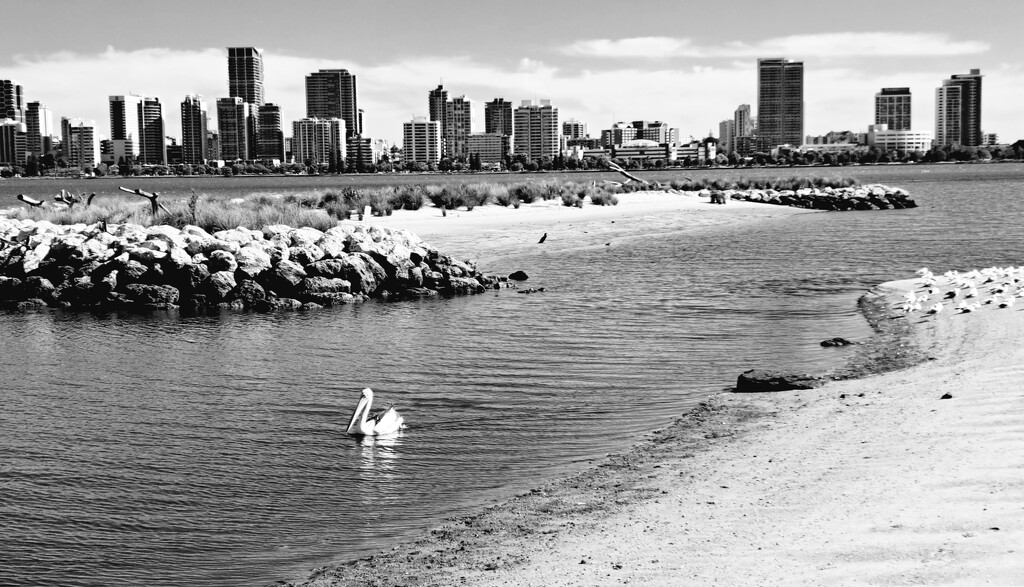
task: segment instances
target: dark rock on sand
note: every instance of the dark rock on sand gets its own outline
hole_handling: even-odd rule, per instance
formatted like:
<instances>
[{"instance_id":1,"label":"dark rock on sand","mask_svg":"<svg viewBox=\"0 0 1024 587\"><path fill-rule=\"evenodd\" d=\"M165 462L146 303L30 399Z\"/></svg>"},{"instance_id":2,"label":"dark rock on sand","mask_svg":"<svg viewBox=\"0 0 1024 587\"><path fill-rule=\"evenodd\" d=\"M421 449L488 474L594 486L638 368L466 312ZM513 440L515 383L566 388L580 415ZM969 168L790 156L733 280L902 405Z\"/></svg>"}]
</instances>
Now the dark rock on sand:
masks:
<instances>
[{"instance_id":1,"label":"dark rock on sand","mask_svg":"<svg viewBox=\"0 0 1024 587\"><path fill-rule=\"evenodd\" d=\"M758 369L751 369L738 376L735 392L742 393L773 392L789 390L812 389L823 385L825 381L820 377L804 374L785 373L778 371Z\"/></svg>"},{"instance_id":2,"label":"dark rock on sand","mask_svg":"<svg viewBox=\"0 0 1024 587\"><path fill-rule=\"evenodd\" d=\"M834 347L852 345L857 343L840 337L835 337L823 341L819 344L823 347Z\"/></svg>"}]
</instances>

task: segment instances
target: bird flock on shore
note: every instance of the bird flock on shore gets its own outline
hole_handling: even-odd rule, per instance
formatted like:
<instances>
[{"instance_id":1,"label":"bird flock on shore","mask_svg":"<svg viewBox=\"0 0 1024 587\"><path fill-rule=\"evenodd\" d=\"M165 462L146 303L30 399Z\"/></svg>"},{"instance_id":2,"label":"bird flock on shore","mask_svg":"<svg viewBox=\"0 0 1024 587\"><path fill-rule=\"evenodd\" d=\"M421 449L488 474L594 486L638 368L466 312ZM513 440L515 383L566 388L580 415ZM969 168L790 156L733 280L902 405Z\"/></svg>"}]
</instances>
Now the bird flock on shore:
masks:
<instances>
[{"instance_id":1,"label":"bird flock on shore","mask_svg":"<svg viewBox=\"0 0 1024 587\"><path fill-rule=\"evenodd\" d=\"M905 294L901 308L908 315L917 312L933 315L943 312L948 304L952 311L967 313L976 311L986 304L1000 308L1009 308L1015 306L1017 298L1024 298L1024 267L1011 267L994 267L962 273L954 270L946 272L938 276L927 268L921 268L916 273L920 278L923 289L916 292L912 290ZM940 282L948 285L945 289L939 287Z\"/></svg>"}]
</instances>

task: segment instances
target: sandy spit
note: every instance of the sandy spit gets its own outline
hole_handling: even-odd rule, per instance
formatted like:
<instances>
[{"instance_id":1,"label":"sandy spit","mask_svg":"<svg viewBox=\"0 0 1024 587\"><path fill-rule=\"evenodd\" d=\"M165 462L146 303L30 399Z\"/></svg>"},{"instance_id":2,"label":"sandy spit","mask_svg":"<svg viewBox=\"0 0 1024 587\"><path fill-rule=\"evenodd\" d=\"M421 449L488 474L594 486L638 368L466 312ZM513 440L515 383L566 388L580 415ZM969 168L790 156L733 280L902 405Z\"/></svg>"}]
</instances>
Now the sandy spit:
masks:
<instances>
[{"instance_id":1,"label":"sandy spit","mask_svg":"<svg viewBox=\"0 0 1024 587\"><path fill-rule=\"evenodd\" d=\"M1024 303L1007 309L988 304L971 313L907 314L897 308L905 291L921 289L920 279L883 284L864 297L879 334L859 351L847 373L867 377L832 381L821 389L756 395L719 393L626 452L610 455L599 466L550 483L473 515L450 520L415 542L378 556L319 569L301 586L399 585L887 585L1024 585L1024 385ZM417 232L444 251L448 244L466 254L486 228L432 230L428 221ZM558 235L570 221L538 213L536 221L504 229L522 239L544 230ZM735 202L719 207L697 199L686 205L725 222L739 222L745 213ZM685 229L692 221L678 221L687 213L643 212L639 203L632 213L621 209L619 219L653 219ZM579 238L616 215L572 221L571 235ZM751 203L759 220L792 210Z\"/></svg>"}]
</instances>

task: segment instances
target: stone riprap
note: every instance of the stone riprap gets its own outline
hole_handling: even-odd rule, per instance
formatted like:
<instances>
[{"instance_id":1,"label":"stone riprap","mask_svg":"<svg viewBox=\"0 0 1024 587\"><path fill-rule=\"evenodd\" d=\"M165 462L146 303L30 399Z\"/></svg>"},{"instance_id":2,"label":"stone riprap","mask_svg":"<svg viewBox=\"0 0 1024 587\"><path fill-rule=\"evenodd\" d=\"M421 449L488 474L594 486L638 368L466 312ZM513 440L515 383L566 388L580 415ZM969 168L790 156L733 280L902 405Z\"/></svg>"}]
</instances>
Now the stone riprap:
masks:
<instances>
[{"instance_id":1,"label":"stone riprap","mask_svg":"<svg viewBox=\"0 0 1024 587\"><path fill-rule=\"evenodd\" d=\"M876 210L913 208L918 206L905 190L878 184L835 188L829 187L792 190L756 189L748 190L703 190L696 195L707 197L717 194L731 199L821 210L843 211L854 210Z\"/></svg>"},{"instance_id":2,"label":"stone riprap","mask_svg":"<svg viewBox=\"0 0 1024 587\"><path fill-rule=\"evenodd\" d=\"M507 284L507 279L480 274L472 262L459 261L428 246L409 231L362 225L342 224L326 231L272 224L261 231L239 228L209 234L200 227L143 226L132 224L57 225L44 221L0 219L0 306L8 308L58 307L79 308L165 308L178 306L195 310L219 307L260 311L289 310L342 304L372 298L408 298L479 293Z\"/></svg>"}]
</instances>

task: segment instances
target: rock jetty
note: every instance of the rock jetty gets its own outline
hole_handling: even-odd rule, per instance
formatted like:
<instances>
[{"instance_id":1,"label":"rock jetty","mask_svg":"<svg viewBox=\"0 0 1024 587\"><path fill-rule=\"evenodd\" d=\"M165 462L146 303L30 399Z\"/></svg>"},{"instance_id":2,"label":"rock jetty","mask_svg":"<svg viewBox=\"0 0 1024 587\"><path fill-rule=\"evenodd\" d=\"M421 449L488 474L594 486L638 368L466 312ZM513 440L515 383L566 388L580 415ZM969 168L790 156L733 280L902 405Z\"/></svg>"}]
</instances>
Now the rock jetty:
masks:
<instances>
[{"instance_id":1,"label":"rock jetty","mask_svg":"<svg viewBox=\"0 0 1024 587\"><path fill-rule=\"evenodd\" d=\"M271 224L260 231L241 228L209 233L199 227L143 226L132 224L57 225L44 221L0 219L0 307L27 309L38 307L95 308L168 308L178 306L192 310L219 308L261 311L291 310L338 305L372 298L385 299L472 294L507 285L507 279L480 274L472 262L456 260L427 245L409 231L345 223L325 231Z\"/></svg>"},{"instance_id":2,"label":"rock jetty","mask_svg":"<svg viewBox=\"0 0 1024 587\"><path fill-rule=\"evenodd\" d=\"M860 186L842 187L806 188L795 190L756 189L750 190L702 190L699 195L712 197L714 203L715 197L812 209L838 211L861 210L878 210L912 208L918 206L905 190L878 184Z\"/></svg>"}]
</instances>

